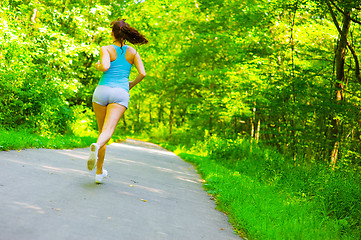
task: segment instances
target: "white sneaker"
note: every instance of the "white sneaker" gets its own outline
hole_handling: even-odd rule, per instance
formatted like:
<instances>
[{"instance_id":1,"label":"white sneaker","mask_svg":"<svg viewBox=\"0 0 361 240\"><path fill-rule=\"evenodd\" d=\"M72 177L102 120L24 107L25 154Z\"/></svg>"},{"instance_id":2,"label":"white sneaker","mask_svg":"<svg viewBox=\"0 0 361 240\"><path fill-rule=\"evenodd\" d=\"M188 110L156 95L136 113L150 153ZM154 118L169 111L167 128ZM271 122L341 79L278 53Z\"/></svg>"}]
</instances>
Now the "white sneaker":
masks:
<instances>
[{"instance_id":1,"label":"white sneaker","mask_svg":"<svg viewBox=\"0 0 361 240\"><path fill-rule=\"evenodd\" d=\"M102 170L102 174L96 174L95 179L95 183L99 184L102 183L103 179L107 177L108 173L107 170L103 169Z\"/></svg>"},{"instance_id":2,"label":"white sneaker","mask_svg":"<svg viewBox=\"0 0 361 240\"><path fill-rule=\"evenodd\" d=\"M93 170L97 163L98 153L99 148L98 144L94 143L90 145L90 152L87 164L88 170L91 171Z\"/></svg>"}]
</instances>

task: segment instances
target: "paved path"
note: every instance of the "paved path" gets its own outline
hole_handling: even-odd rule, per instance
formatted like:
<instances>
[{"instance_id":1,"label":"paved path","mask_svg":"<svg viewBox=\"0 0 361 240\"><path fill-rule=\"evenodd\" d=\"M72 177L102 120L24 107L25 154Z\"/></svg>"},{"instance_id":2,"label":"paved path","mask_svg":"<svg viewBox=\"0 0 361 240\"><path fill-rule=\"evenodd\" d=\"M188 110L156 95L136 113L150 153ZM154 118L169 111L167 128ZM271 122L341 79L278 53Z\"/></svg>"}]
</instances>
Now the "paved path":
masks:
<instances>
[{"instance_id":1,"label":"paved path","mask_svg":"<svg viewBox=\"0 0 361 240\"><path fill-rule=\"evenodd\" d=\"M86 171L86 164L88 149L61 150L33 149L17 151L0 152L0 240L58 240L80 240L84 239L121 240L230 240L241 239L233 231L225 215L215 209L215 204L203 189L198 175L193 167L172 153L164 150L155 145L128 140L126 143L108 145L105 167L109 173L109 178L100 185L94 184L94 172Z\"/></svg>"}]
</instances>

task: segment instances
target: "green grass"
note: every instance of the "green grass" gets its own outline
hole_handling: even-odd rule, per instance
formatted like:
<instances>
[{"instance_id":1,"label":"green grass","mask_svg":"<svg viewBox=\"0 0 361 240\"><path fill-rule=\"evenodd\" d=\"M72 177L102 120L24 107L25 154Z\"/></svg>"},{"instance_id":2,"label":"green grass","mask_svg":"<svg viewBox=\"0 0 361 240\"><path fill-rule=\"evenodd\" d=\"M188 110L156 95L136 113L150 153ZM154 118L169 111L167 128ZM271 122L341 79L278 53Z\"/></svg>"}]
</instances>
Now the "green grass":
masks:
<instances>
[{"instance_id":1,"label":"green grass","mask_svg":"<svg viewBox=\"0 0 361 240\"><path fill-rule=\"evenodd\" d=\"M185 160L195 165L205 181L204 186L207 192L213 195L216 200L218 209L228 214L236 232L248 239L301 239L333 239L361 239L361 184L360 173L356 171L332 170L325 164L312 163L300 160L297 162L282 155L271 149L254 144L242 139L232 140L226 140L214 137L189 147L181 144L177 146L172 145L169 140L164 141L152 138L154 143L158 143L177 154Z\"/></svg>"},{"instance_id":2,"label":"green grass","mask_svg":"<svg viewBox=\"0 0 361 240\"><path fill-rule=\"evenodd\" d=\"M318 237L315 239L329 239L332 235L332 239L359 239L361 230L360 226L361 222L361 179L359 171L355 168L345 168L339 167L334 170L324 163L309 162L301 159L295 161L282 155L271 149L252 144L243 139L231 140L226 140L214 138L208 142L209 157L217 163L242 175L247 176L263 185L274 189L278 196L282 197L286 197L288 202L295 203L303 208L305 206L312 206L308 211L308 216L313 216L315 220L321 222L325 225L317 226L309 219L302 224L302 228L310 224L310 229L315 228L316 232L326 231L328 236Z\"/></svg>"},{"instance_id":3,"label":"green grass","mask_svg":"<svg viewBox=\"0 0 361 240\"><path fill-rule=\"evenodd\" d=\"M178 155L187 161L195 164L205 181L204 187L210 194L214 195L220 210L228 214L236 230L241 236L245 236L252 239L342 239L339 232L343 226L336 220L329 219L318 212L319 205L315 202L309 201L305 201L301 198L293 197L280 193L276 187L261 183L254 179L235 170L232 170L207 157L203 157L192 154L182 153Z\"/></svg>"},{"instance_id":4,"label":"green grass","mask_svg":"<svg viewBox=\"0 0 361 240\"><path fill-rule=\"evenodd\" d=\"M39 148L62 149L73 148L84 147L88 146L97 139L93 137L82 137L71 135L42 136L25 130L17 130L19 131L11 130L0 130L0 151L15 150L29 148Z\"/></svg>"}]
</instances>

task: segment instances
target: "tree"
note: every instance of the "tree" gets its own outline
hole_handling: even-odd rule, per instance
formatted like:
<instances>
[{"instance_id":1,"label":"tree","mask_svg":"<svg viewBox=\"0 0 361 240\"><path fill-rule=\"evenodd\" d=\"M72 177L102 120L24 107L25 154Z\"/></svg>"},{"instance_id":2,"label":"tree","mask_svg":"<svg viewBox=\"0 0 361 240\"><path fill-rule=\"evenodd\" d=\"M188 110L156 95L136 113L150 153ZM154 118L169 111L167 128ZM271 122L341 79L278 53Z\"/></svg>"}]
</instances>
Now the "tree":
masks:
<instances>
[{"instance_id":1,"label":"tree","mask_svg":"<svg viewBox=\"0 0 361 240\"><path fill-rule=\"evenodd\" d=\"M342 104L341 102L345 100L344 96L344 92L347 88L348 80L345 75L345 64L347 49L349 49L353 57L355 66L355 80L361 83L360 70L358 57L353 47L348 38L350 29L352 23L361 24L361 22L357 20L352 16L352 12L356 11L353 9L360 9L361 5L360 2L349 1L335 2L332 0L325 1L333 21L338 32L339 36L335 53L335 81L334 85L335 91L334 99L336 100L335 104ZM331 165L334 167L337 161L341 138L341 119L338 117L336 112L332 117L331 123L330 138L332 146L332 150L330 155ZM342 24L340 24L335 13L334 7L342 20Z\"/></svg>"}]
</instances>

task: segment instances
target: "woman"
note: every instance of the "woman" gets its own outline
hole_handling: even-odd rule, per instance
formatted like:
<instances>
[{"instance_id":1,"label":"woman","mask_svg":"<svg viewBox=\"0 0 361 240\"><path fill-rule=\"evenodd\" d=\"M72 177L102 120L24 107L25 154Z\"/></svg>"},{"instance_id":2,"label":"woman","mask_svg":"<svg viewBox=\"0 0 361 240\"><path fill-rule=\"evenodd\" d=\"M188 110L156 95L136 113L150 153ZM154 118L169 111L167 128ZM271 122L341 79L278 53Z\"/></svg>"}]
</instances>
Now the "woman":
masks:
<instances>
[{"instance_id":1,"label":"woman","mask_svg":"<svg viewBox=\"0 0 361 240\"><path fill-rule=\"evenodd\" d=\"M91 171L96 167L96 172L95 183L102 183L103 178L107 176L107 171L103 168L103 164L105 155L106 145L112 135L119 120L126 110L128 106L129 98L129 90L141 81L146 75L143 63L139 54L135 49L124 44L127 41L133 44L145 44L149 41L134 28L132 28L124 19L120 21L115 21L111 23L112 30L111 35L114 42L112 45L104 46L100 48L100 60L95 65L95 69L104 72L97 87L94 92L92 102L97 121L99 131L99 135L96 143L91 144L90 149L90 155L87 164L88 169ZM137 68L138 74L134 81L129 81L129 76L132 64Z\"/></svg>"}]
</instances>

